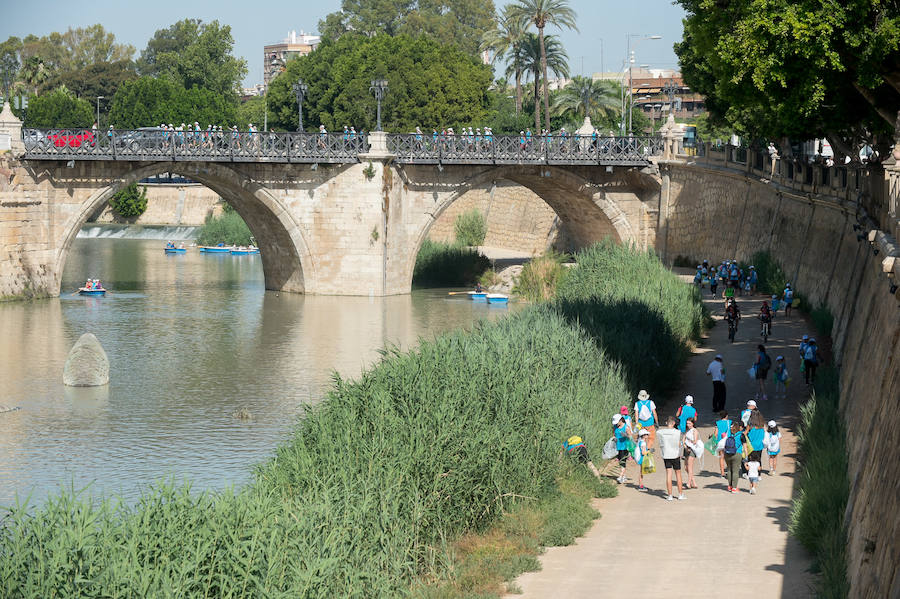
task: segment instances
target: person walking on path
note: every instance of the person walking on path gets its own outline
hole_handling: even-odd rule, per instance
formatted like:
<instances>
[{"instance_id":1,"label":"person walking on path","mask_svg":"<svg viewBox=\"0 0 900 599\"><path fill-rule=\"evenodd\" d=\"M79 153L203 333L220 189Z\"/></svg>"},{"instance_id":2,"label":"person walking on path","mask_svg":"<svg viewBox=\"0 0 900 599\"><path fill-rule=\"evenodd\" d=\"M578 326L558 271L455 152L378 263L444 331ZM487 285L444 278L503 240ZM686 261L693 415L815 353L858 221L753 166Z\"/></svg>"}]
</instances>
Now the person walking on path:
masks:
<instances>
[{"instance_id":1,"label":"person walking on path","mask_svg":"<svg viewBox=\"0 0 900 599\"><path fill-rule=\"evenodd\" d=\"M658 431L657 436L660 447L660 452L663 458L666 470L666 477L667 501L673 501L672 486L672 480L673 470L677 481L678 499L681 500L685 499L683 491L681 468L681 432L675 427L676 421L672 415L667 418L667 426Z\"/></svg>"},{"instance_id":2,"label":"person walking on path","mask_svg":"<svg viewBox=\"0 0 900 599\"><path fill-rule=\"evenodd\" d=\"M799 371L803 374L805 371L805 366L804 361L806 349L809 343L809 335L804 334L798 348L800 358Z\"/></svg>"},{"instance_id":3,"label":"person walking on path","mask_svg":"<svg viewBox=\"0 0 900 599\"><path fill-rule=\"evenodd\" d=\"M767 424L767 428L764 440L765 447L769 457L769 469L768 473L771 477L777 473L777 458L780 452L781 446L780 447L781 434L774 420L770 420Z\"/></svg>"},{"instance_id":4,"label":"person walking on path","mask_svg":"<svg viewBox=\"0 0 900 599\"><path fill-rule=\"evenodd\" d=\"M758 409L755 409L751 412L745 432L752 449L748 457L749 460L754 460L761 463L762 453L765 448L766 420Z\"/></svg>"},{"instance_id":5,"label":"person walking on path","mask_svg":"<svg viewBox=\"0 0 900 599\"><path fill-rule=\"evenodd\" d=\"M725 368L723 362L723 358L721 354L716 354L715 358L710 363L706 370L706 374L712 377L713 388L712 409L714 413L724 410L726 401Z\"/></svg>"},{"instance_id":6,"label":"person walking on path","mask_svg":"<svg viewBox=\"0 0 900 599\"><path fill-rule=\"evenodd\" d=\"M790 316L791 312L794 293L791 287L790 283L787 283L783 293L783 298L785 306L784 310L786 318Z\"/></svg>"},{"instance_id":7,"label":"person walking on path","mask_svg":"<svg viewBox=\"0 0 900 599\"><path fill-rule=\"evenodd\" d=\"M720 473L723 478L727 475L725 475L726 462L724 452L722 448L724 442L730 431L731 421L729 420L727 411L723 410L719 412L719 420L716 421L716 429L717 453L719 457Z\"/></svg>"},{"instance_id":8,"label":"person walking on path","mask_svg":"<svg viewBox=\"0 0 900 599\"><path fill-rule=\"evenodd\" d=\"M786 387L789 376L784 357L779 355L776 359L773 376L775 384L775 399L786 398Z\"/></svg>"},{"instance_id":9,"label":"person walking on path","mask_svg":"<svg viewBox=\"0 0 900 599\"><path fill-rule=\"evenodd\" d=\"M741 448L743 445L745 438L740 421L733 421L731 425L731 431L725 441L724 448L724 453L727 466L727 487L729 492L734 493L738 493L738 484L740 477L742 459Z\"/></svg>"},{"instance_id":10,"label":"person walking on path","mask_svg":"<svg viewBox=\"0 0 900 599\"><path fill-rule=\"evenodd\" d=\"M612 420L614 427L614 435L616 443L617 455L617 459L621 468L621 473L617 480L620 485L625 482L625 476L627 460L629 456L629 443L631 436L631 431L627 426L627 424L621 414L615 414Z\"/></svg>"},{"instance_id":11,"label":"person walking on path","mask_svg":"<svg viewBox=\"0 0 900 599\"><path fill-rule=\"evenodd\" d=\"M766 387L766 381L771 365L771 360L767 353L765 346L759 343L757 357L753 366L754 376L758 384L758 391L756 395L756 399L767 400Z\"/></svg>"},{"instance_id":12,"label":"person walking on path","mask_svg":"<svg viewBox=\"0 0 900 599\"><path fill-rule=\"evenodd\" d=\"M687 426L686 422L690 418L695 418L697 413L697 412L693 405L694 401L693 397L690 395L686 395L683 405L679 407L676 413L676 417L679 419L679 423L678 427L681 434L685 434Z\"/></svg>"},{"instance_id":13,"label":"person walking on path","mask_svg":"<svg viewBox=\"0 0 900 599\"><path fill-rule=\"evenodd\" d=\"M644 471L648 461L652 459L650 456L650 450L648 444L649 432L647 428L642 428L638 433L638 438L636 452L640 459L640 466L638 469L638 476L639 490L645 490L643 479Z\"/></svg>"},{"instance_id":14,"label":"person walking on path","mask_svg":"<svg viewBox=\"0 0 900 599\"><path fill-rule=\"evenodd\" d=\"M757 458L751 458L746 462L748 478L750 485L749 493L752 495L756 494L758 481L759 481L760 467L761 465Z\"/></svg>"},{"instance_id":15,"label":"person walking on path","mask_svg":"<svg viewBox=\"0 0 900 599\"><path fill-rule=\"evenodd\" d=\"M702 456L703 446L700 440L699 432L696 428L696 421L694 417L686 419L687 430L684 436L683 443L685 460L687 473L687 481L685 486L688 488L697 488L694 478L695 465L698 458Z\"/></svg>"},{"instance_id":16,"label":"person walking on path","mask_svg":"<svg viewBox=\"0 0 900 599\"><path fill-rule=\"evenodd\" d=\"M635 414L638 424L642 430L647 430L649 435L648 444L649 447L654 447L656 439L656 429L659 423L656 404L652 401L648 392L642 389L638 394L638 399L635 405Z\"/></svg>"},{"instance_id":17,"label":"person walking on path","mask_svg":"<svg viewBox=\"0 0 900 599\"><path fill-rule=\"evenodd\" d=\"M807 385L814 383L816 369L819 362L819 355L817 345L815 338L810 338L809 342L804 351L804 369L805 381Z\"/></svg>"}]
</instances>

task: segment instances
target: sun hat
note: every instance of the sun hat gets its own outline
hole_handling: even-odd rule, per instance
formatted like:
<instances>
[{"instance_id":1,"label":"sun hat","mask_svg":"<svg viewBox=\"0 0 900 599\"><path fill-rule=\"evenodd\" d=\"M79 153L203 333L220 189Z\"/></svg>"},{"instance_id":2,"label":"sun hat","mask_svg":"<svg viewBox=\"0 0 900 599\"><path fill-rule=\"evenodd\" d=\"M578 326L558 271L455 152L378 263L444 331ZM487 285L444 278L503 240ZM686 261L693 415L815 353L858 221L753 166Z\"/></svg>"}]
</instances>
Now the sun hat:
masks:
<instances>
[{"instance_id":1,"label":"sun hat","mask_svg":"<svg viewBox=\"0 0 900 599\"><path fill-rule=\"evenodd\" d=\"M622 416L619 414L614 414L612 418L612 422L614 425L619 423L622 419Z\"/></svg>"},{"instance_id":2,"label":"sun hat","mask_svg":"<svg viewBox=\"0 0 900 599\"><path fill-rule=\"evenodd\" d=\"M776 361L783 361L784 359L784 357L780 355L778 357L777 355Z\"/></svg>"},{"instance_id":3,"label":"sun hat","mask_svg":"<svg viewBox=\"0 0 900 599\"><path fill-rule=\"evenodd\" d=\"M620 414L623 415L623 416L628 414L629 412L627 406L621 406L620 410Z\"/></svg>"},{"instance_id":4,"label":"sun hat","mask_svg":"<svg viewBox=\"0 0 900 599\"><path fill-rule=\"evenodd\" d=\"M649 435L649 431L647 429L643 428L638 432L638 436L641 437L639 436Z\"/></svg>"},{"instance_id":5,"label":"sun hat","mask_svg":"<svg viewBox=\"0 0 900 599\"><path fill-rule=\"evenodd\" d=\"M769 422L768 420L767 426L771 428L776 426L776 422L774 420L770 420Z\"/></svg>"},{"instance_id":6,"label":"sun hat","mask_svg":"<svg viewBox=\"0 0 900 599\"><path fill-rule=\"evenodd\" d=\"M814 338L810 338L809 341L811 343L816 343L816 339Z\"/></svg>"},{"instance_id":7,"label":"sun hat","mask_svg":"<svg viewBox=\"0 0 900 599\"><path fill-rule=\"evenodd\" d=\"M723 358L721 354L716 354L714 358L715 359L723 360Z\"/></svg>"},{"instance_id":8,"label":"sun hat","mask_svg":"<svg viewBox=\"0 0 900 599\"><path fill-rule=\"evenodd\" d=\"M809 338L809 336L807 335L803 335L802 338L804 340L808 340Z\"/></svg>"},{"instance_id":9,"label":"sun hat","mask_svg":"<svg viewBox=\"0 0 900 599\"><path fill-rule=\"evenodd\" d=\"M757 405L756 401L754 400L750 400L747 402L747 406L750 407L756 407Z\"/></svg>"},{"instance_id":10,"label":"sun hat","mask_svg":"<svg viewBox=\"0 0 900 599\"><path fill-rule=\"evenodd\" d=\"M645 390L640 390L638 394L638 399L641 400L645 400L649 398L650 397L649 393Z\"/></svg>"},{"instance_id":11,"label":"sun hat","mask_svg":"<svg viewBox=\"0 0 900 599\"><path fill-rule=\"evenodd\" d=\"M685 398L685 403L689 404L693 404L694 399L693 398L691 395L687 395Z\"/></svg>"}]
</instances>

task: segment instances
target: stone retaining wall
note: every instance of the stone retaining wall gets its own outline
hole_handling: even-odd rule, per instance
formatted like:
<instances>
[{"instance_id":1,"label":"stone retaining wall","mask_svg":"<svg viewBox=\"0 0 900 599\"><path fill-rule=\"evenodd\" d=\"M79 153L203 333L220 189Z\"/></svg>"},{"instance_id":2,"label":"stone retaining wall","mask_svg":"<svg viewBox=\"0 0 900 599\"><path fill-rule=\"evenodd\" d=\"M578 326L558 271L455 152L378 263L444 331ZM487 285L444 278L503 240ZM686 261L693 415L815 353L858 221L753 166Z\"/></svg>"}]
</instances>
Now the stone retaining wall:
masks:
<instances>
[{"instance_id":1,"label":"stone retaining wall","mask_svg":"<svg viewBox=\"0 0 900 599\"><path fill-rule=\"evenodd\" d=\"M567 251L567 239L564 226L552 208L531 190L516 183L507 181L499 181L485 188L474 189L465 193L439 216L430 229L429 236L433 241L455 242L455 223L458 216L475 208L484 215L487 223L487 232L483 246L519 250L528 254L539 255L552 246Z\"/></svg>"},{"instance_id":2,"label":"stone retaining wall","mask_svg":"<svg viewBox=\"0 0 900 599\"><path fill-rule=\"evenodd\" d=\"M900 578L897 566L900 561L900 499L896 492L900 469L894 448L900 446L900 369L896 361L900 355L900 292L891 296L883 259L894 249L888 242L870 244L867 238L859 241L855 229L857 205L846 198L807 194L802 195L739 172L670 162L662 166L662 174L669 177L668 195L664 192L658 247L665 247L664 259L671 263L678 254L697 260L747 259L758 250L769 250L780 263L798 292L815 305L825 304L836 318L832 335L835 359L841 369L841 400L848 430L850 497L845 519L848 527L848 571L851 583L851 597L900 597Z\"/></svg>"},{"instance_id":3,"label":"stone retaining wall","mask_svg":"<svg viewBox=\"0 0 900 599\"><path fill-rule=\"evenodd\" d=\"M200 184L152 184L146 186L148 202L146 211L135 220L123 219L114 212L108 203L93 222L101 223L124 223L148 225L201 226L208 215L221 213L222 207L220 195Z\"/></svg>"}]
</instances>

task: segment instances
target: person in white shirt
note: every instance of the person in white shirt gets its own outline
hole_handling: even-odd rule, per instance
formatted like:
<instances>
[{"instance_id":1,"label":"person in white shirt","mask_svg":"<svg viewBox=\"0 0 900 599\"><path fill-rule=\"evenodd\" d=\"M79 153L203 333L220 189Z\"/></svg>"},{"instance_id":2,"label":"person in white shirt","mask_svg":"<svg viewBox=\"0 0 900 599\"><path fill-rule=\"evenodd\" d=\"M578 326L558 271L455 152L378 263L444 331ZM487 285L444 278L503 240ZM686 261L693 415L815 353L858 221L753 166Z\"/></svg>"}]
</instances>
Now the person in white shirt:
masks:
<instances>
[{"instance_id":1,"label":"person in white shirt","mask_svg":"<svg viewBox=\"0 0 900 599\"><path fill-rule=\"evenodd\" d=\"M669 416L667 420L667 427L659 430L657 434L660 450L665 465L666 473L666 486L668 494L666 500L671 501L674 499L672 493L672 474L674 470L676 476L678 493L678 500L686 499L683 490L681 467L681 449L682 445L681 433L679 429L675 427L676 421L673 416Z\"/></svg>"},{"instance_id":2,"label":"person in white shirt","mask_svg":"<svg viewBox=\"0 0 900 599\"><path fill-rule=\"evenodd\" d=\"M748 479L750 483L750 488L749 492L751 495L756 493L757 484L759 480L759 473L761 465L759 461L751 460L746 463L748 474Z\"/></svg>"},{"instance_id":3,"label":"person in white shirt","mask_svg":"<svg viewBox=\"0 0 900 599\"><path fill-rule=\"evenodd\" d=\"M706 373L711 376L713 384L713 392L712 409L715 414L725 409L726 397L725 370L721 354L717 354L714 359L707 368Z\"/></svg>"},{"instance_id":4,"label":"person in white shirt","mask_svg":"<svg viewBox=\"0 0 900 599\"><path fill-rule=\"evenodd\" d=\"M781 434L774 419L767 422L767 427L764 439L764 443L769 457L769 469L768 473L770 476L776 474L777 458L780 452L780 444Z\"/></svg>"}]
</instances>

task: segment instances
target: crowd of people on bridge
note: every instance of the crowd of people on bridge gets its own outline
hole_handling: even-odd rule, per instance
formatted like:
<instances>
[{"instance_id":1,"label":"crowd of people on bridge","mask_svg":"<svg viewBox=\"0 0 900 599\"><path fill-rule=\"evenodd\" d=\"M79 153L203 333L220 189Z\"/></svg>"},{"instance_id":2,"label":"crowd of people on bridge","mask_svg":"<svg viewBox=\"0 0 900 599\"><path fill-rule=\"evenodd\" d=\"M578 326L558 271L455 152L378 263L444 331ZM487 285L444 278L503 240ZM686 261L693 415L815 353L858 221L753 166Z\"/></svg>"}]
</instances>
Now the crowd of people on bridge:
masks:
<instances>
[{"instance_id":1,"label":"crowd of people on bridge","mask_svg":"<svg viewBox=\"0 0 900 599\"><path fill-rule=\"evenodd\" d=\"M601 150L614 150L613 146L623 150L640 149L633 139L615 139L611 132L607 138L601 136L595 128L590 135L572 134L564 126L555 133L545 128L538 135L534 135L530 128L519 131L518 136L503 136L515 140L514 147L503 146L503 150L516 150L521 153L544 153L551 151L563 153L594 152ZM464 127L457 133L454 127L432 128L430 135L423 132L421 127L416 127L413 136L415 150L432 152L440 150L445 153L462 152L477 152L490 153L494 148L496 137L491 127Z\"/></svg>"},{"instance_id":2,"label":"crowd of people on bridge","mask_svg":"<svg viewBox=\"0 0 900 599\"><path fill-rule=\"evenodd\" d=\"M564 451L587 464L598 478L604 472L624 485L629 464L637 465L636 488L646 490L647 477L658 469L665 471L665 500L685 500L685 490L697 488L696 479L698 468L702 468L706 452L717 459L719 475L725 480L727 493L740 493L741 480L746 480L749 494L757 495L763 474L776 475L781 448L781 432L777 422L764 416L759 406L782 410L791 381L790 370L800 371L807 386L813 384L821 356L815 338L807 334L799 341L797 361L779 354L773 360L764 344L757 344L747 372L752 384L751 398L740 402L737 409L730 413L727 409L726 365L722 354L716 354L705 371L712 381L711 410L704 420L713 428L704 441L699 430L700 412L692 395L686 395L678 408L661 420L658 407L646 390L640 390L633 405L623 405L611 418L612 436L602 449L603 458L609 461L600 469L593 465L580 437L572 437L563 444ZM725 260L717 267L710 267L707 261L697 267L697 276L714 285L721 279L725 287L751 294L759 280L752 265L745 272L734 260ZM723 319L727 321L739 312L735 295L722 293L727 303ZM769 305L768 299L763 299L758 314L760 320L771 322L778 307ZM790 306L793 294L788 283L784 292L785 310ZM772 400L767 392L770 376L774 385ZM733 343L733 332L730 328L729 337Z\"/></svg>"}]
</instances>

